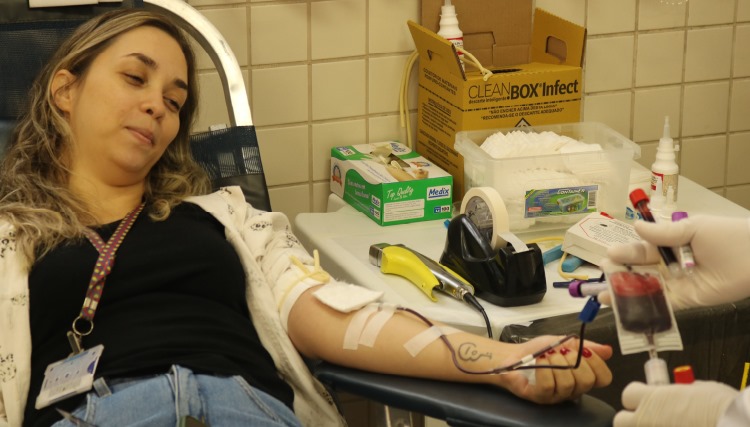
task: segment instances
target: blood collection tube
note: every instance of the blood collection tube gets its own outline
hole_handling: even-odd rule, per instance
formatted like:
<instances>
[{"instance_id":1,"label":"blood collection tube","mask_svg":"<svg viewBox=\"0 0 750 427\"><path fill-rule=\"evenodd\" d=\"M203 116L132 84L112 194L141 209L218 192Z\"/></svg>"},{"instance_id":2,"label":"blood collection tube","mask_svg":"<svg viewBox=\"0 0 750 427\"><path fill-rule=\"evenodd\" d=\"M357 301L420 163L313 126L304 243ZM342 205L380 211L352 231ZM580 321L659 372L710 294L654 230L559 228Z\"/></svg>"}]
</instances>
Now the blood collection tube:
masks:
<instances>
[{"instance_id":1,"label":"blood collection tube","mask_svg":"<svg viewBox=\"0 0 750 427\"><path fill-rule=\"evenodd\" d=\"M642 189L635 189L630 194L630 200L632 204L638 211L646 222L656 222L648 206L649 198ZM670 247L658 246L658 249L661 256L670 272L674 277L678 277L682 276L683 272L678 261L676 256Z\"/></svg>"},{"instance_id":2,"label":"blood collection tube","mask_svg":"<svg viewBox=\"0 0 750 427\"><path fill-rule=\"evenodd\" d=\"M695 266L695 262L693 252L691 247L688 243L679 247L678 250L681 266L684 271L690 273ZM687 212L680 211L672 212L672 221L675 222L679 221L688 217Z\"/></svg>"}]
</instances>

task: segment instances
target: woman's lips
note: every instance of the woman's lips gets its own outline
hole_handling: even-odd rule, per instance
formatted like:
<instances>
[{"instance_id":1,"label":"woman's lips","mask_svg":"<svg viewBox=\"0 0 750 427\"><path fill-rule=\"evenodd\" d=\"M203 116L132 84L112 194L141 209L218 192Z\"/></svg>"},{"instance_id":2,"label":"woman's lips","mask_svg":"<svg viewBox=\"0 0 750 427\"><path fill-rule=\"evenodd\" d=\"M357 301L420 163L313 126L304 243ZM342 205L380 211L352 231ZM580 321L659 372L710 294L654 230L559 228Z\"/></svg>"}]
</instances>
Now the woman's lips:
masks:
<instances>
[{"instance_id":1,"label":"woman's lips","mask_svg":"<svg viewBox=\"0 0 750 427\"><path fill-rule=\"evenodd\" d=\"M153 146L153 133L145 128L128 127L127 129L133 134L140 140Z\"/></svg>"}]
</instances>

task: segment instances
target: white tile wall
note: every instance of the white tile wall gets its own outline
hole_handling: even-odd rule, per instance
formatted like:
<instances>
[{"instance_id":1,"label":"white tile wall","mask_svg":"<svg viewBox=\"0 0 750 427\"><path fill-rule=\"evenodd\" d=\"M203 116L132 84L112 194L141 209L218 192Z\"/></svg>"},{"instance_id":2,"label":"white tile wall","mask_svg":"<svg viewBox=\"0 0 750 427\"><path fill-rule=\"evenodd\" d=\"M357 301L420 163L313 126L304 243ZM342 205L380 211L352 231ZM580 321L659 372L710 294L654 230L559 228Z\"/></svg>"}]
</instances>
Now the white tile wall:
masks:
<instances>
[{"instance_id":1,"label":"white tile wall","mask_svg":"<svg viewBox=\"0 0 750 427\"><path fill-rule=\"evenodd\" d=\"M584 76L585 84L584 88L586 92L596 92L630 88L632 84L634 49L634 34L624 36L590 38L587 43L585 57L585 71Z\"/></svg>"},{"instance_id":2,"label":"white tile wall","mask_svg":"<svg viewBox=\"0 0 750 427\"><path fill-rule=\"evenodd\" d=\"M296 4L267 4L255 5L251 7L250 31L251 45L251 57L253 65L305 61L308 57L308 29L309 21L307 4L302 3Z\"/></svg>"},{"instance_id":3,"label":"white tile wall","mask_svg":"<svg viewBox=\"0 0 750 427\"><path fill-rule=\"evenodd\" d=\"M315 2L311 4L312 11L311 18L311 56L313 60L331 58L339 58L362 55L366 54L366 2L359 0L333 0Z\"/></svg>"},{"instance_id":4,"label":"white tile wall","mask_svg":"<svg viewBox=\"0 0 750 427\"><path fill-rule=\"evenodd\" d=\"M688 25L706 25L732 23L734 20L734 13L736 0L691 0L687 2L688 6Z\"/></svg>"},{"instance_id":5,"label":"white tile wall","mask_svg":"<svg viewBox=\"0 0 750 427\"><path fill-rule=\"evenodd\" d=\"M636 14L636 0L599 0L587 2L588 6L587 13L587 30L590 35L601 34L624 32L631 32L635 30Z\"/></svg>"},{"instance_id":6,"label":"white tile wall","mask_svg":"<svg viewBox=\"0 0 750 427\"><path fill-rule=\"evenodd\" d=\"M419 21L420 0L187 0L209 18L226 37L244 71L275 209L291 214L325 210L328 190L328 157L331 146L392 139L407 140L398 112L398 93L405 60L414 47L405 21ZM603 121L641 145L641 164L650 165L665 115L670 115L673 137L684 144L680 157L681 172L734 201L750 208L750 169L744 164L750 144L750 5L750 0L691 0L677 4L671 0L535 0L535 5L588 28L584 70L583 120ZM228 121L221 93L221 85L205 54L199 53L200 85L203 98L195 129ZM411 135L415 135L416 83L413 75L409 86L410 96Z\"/></svg>"},{"instance_id":7,"label":"white tile wall","mask_svg":"<svg viewBox=\"0 0 750 427\"><path fill-rule=\"evenodd\" d=\"M647 33L639 34L637 40L636 71L636 86L652 86L678 83L682 80L685 37L685 31L663 31L665 32Z\"/></svg>"},{"instance_id":8,"label":"white tile wall","mask_svg":"<svg viewBox=\"0 0 750 427\"><path fill-rule=\"evenodd\" d=\"M642 31L643 30L660 29L682 27L685 25L687 14L687 6L686 2L678 4L668 4L664 2L656 0L649 0L645 1L641 0L639 3L639 11L637 28Z\"/></svg>"},{"instance_id":9,"label":"white tile wall","mask_svg":"<svg viewBox=\"0 0 750 427\"><path fill-rule=\"evenodd\" d=\"M750 76L750 25L737 25L735 33L733 67L733 76L735 77Z\"/></svg>"},{"instance_id":10,"label":"white tile wall","mask_svg":"<svg viewBox=\"0 0 750 427\"><path fill-rule=\"evenodd\" d=\"M685 81L695 81L725 79L730 77L733 28L729 26L722 26L688 30L687 35L687 44L685 64Z\"/></svg>"},{"instance_id":11,"label":"white tile wall","mask_svg":"<svg viewBox=\"0 0 750 427\"><path fill-rule=\"evenodd\" d=\"M312 120L332 119L365 115L366 101L366 64L364 59L320 63L312 65Z\"/></svg>"}]
</instances>

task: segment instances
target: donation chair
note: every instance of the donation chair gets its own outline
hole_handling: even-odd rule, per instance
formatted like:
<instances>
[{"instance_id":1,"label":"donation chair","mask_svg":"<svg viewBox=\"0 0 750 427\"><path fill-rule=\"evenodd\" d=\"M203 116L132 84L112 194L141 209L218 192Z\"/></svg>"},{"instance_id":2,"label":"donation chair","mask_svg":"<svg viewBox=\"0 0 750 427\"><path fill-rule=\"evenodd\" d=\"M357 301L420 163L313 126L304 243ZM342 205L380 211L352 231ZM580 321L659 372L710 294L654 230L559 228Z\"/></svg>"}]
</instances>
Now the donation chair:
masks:
<instances>
[{"instance_id":1,"label":"donation chair","mask_svg":"<svg viewBox=\"0 0 750 427\"><path fill-rule=\"evenodd\" d=\"M30 9L26 0L4 0L0 6L0 125L0 151L7 140L20 111L31 81L62 39L87 18L115 7L143 7L171 15L206 51L214 62L221 77L231 123L224 127L193 135L191 141L195 158L207 170L215 187L240 184L249 203L264 210L271 210L255 131L251 118L248 97L237 61L219 31L198 12L182 0L133 0L118 4ZM412 424L408 417L401 418L403 413L413 412L444 420L451 426L610 426L615 412L611 406L591 396L585 396L578 401L554 405L538 405L521 399L496 387L419 379L365 372L326 363L311 364L312 372L334 392L344 392L382 403L386 412L392 415L384 425L405 427ZM353 427L368 424L357 419Z\"/></svg>"}]
</instances>

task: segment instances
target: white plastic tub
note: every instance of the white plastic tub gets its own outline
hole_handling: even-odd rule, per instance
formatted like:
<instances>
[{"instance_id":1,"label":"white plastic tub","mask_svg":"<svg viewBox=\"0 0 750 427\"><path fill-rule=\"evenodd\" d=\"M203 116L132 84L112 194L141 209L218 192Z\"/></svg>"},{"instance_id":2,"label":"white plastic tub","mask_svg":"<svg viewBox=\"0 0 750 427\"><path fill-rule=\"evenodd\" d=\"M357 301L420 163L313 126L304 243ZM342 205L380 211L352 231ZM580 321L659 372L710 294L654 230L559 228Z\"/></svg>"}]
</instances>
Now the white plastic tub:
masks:
<instances>
[{"instance_id":1,"label":"white plastic tub","mask_svg":"<svg viewBox=\"0 0 750 427\"><path fill-rule=\"evenodd\" d=\"M457 132L454 147L464 158L465 190L479 186L490 186L498 190L508 210L511 231L536 230L551 228L564 228L594 211L605 212L619 219L624 219L632 160L640 157L640 146L602 123L581 122L533 127L468 131ZM563 154L536 155L498 159L492 157L480 147L489 136L497 132L505 134L512 131L533 132L539 133L549 131L589 144L599 144L602 150ZM585 196L585 203L581 204L579 197L571 198L575 193Z\"/></svg>"}]
</instances>

